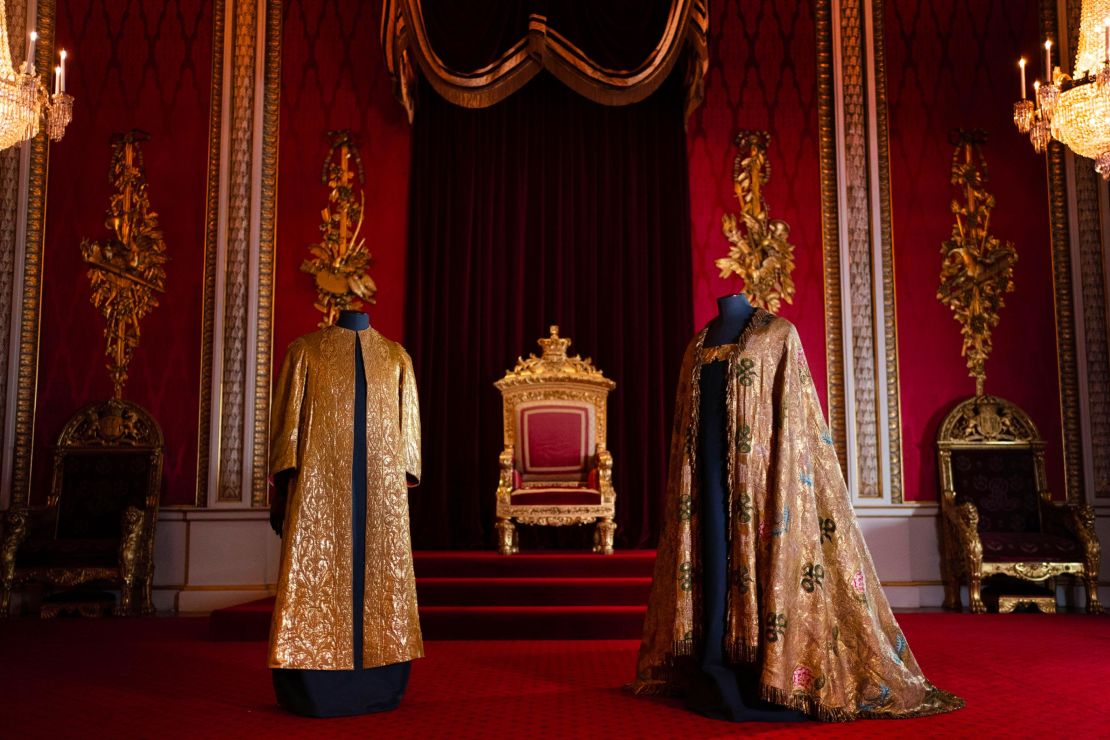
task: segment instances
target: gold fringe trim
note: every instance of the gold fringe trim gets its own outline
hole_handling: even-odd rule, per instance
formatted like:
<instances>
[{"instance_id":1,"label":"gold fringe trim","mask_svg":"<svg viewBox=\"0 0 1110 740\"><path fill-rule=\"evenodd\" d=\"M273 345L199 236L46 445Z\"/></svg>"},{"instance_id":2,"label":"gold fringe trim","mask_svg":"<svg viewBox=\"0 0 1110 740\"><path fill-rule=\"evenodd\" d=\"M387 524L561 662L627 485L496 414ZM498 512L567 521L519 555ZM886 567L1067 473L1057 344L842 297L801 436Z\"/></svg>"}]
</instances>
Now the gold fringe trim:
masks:
<instances>
[{"instance_id":1,"label":"gold fringe trim","mask_svg":"<svg viewBox=\"0 0 1110 740\"><path fill-rule=\"evenodd\" d=\"M830 706L822 703L814 696L801 692L788 692L780 688L760 683L760 697L764 700L792 709L798 710L822 722L845 722L861 719L909 719L934 715L962 709L965 705L964 700L950 693L933 687L926 694L925 698L917 708L900 712L890 711L862 711Z\"/></svg>"}]
</instances>

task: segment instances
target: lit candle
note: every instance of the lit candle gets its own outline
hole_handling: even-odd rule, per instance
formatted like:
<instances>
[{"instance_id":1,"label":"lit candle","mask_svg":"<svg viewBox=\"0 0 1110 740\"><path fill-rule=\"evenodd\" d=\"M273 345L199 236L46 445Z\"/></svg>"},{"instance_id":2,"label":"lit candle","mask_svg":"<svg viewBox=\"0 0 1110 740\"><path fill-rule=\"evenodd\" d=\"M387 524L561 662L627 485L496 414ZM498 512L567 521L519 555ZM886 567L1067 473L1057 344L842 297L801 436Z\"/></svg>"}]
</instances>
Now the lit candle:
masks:
<instances>
[{"instance_id":1,"label":"lit candle","mask_svg":"<svg viewBox=\"0 0 1110 740\"><path fill-rule=\"evenodd\" d=\"M27 74L34 74L35 47L38 36L36 31L31 31L29 40L26 64L26 70Z\"/></svg>"},{"instance_id":2,"label":"lit candle","mask_svg":"<svg viewBox=\"0 0 1110 740\"><path fill-rule=\"evenodd\" d=\"M65 80L65 64L67 56L67 52L63 49L60 52L60 91L65 92L66 85Z\"/></svg>"},{"instance_id":3,"label":"lit candle","mask_svg":"<svg viewBox=\"0 0 1110 740\"><path fill-rule=\"evenodd\" d=\"M1051 39L1046 40L1044 45L1045 49L1045 56L1046 80L1046 84L1053 84L1053 73L1051 59L1051 49L1052 43Z\"/></svg>"},{"instance_id":4,"label":"lit candle","mask_svg":"<svg viewBox=\"0 0 1110 740\"><path fill-rule=\"evenodd\" d=\"M1026 77L1025 74L1026 61L1023 57L1019 59L1019 63L1021 83L1021 97L1024 101L1027 97Z\"/></svg>"},{"instance_id":5,"label":"lit candle","mask_svg":"<svg viewBox=\"0 0 1110 740\"><path fill-rule=\"evenodd\" d=\"M55 74L54 87L54 95L57 96L60 90L60 85L61 67L57 65L54 69Z\"/></svg>"},{"instance_id":6,"label":"lit candle","mask_svg":"<svg viewBox=\"0 0 1110 740\"><path fill-rule=\"evenodd\" d=\"M1036 80L1034 82L1034 96L1038 111L1040 107L1039 94L1040 81Z\"/></svg>"}]
</instances>

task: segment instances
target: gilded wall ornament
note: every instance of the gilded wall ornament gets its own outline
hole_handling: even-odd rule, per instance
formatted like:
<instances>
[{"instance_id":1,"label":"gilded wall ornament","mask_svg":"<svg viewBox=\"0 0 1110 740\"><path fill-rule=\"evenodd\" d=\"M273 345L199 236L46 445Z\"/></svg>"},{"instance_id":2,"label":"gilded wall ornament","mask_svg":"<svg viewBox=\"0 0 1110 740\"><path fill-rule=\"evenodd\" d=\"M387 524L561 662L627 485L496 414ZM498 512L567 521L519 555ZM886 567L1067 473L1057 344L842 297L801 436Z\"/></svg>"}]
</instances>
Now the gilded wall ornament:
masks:
<instances>
[{"instance_id":1,"label":"gilded wall ornament","mask_svg":"<svg viewBox=\"0 0 1110 740\"><path fill-rule=\"evenodd\" d=\"M980 148L986 143L986 132L957 130L949 137L955 148L951 168L951 183L962 190L965 202L952 201L951 210L956 219L951 236L941 244L942 262L937 300L950 308L960 325L963 341L962 354L966 357L969 374L976 381L976 395L983 395L986 375L984 365L992 349L991 331L999 322L999 311L1004 305L1004 294L1014 290L1013 269L1017 254L1012 242L1003 242L989 233L991 212L996 200L985 188L988 180L987 164Z\"/></svg>"},{"instance_id":2,"label":"gilded wall ornament","mask_svg":"<svg viewBox=\"0 0 1110 740\"><path fill-rule=\"evenodd\" d=\"M730 243L728 256L715 261L723 279L734 273L744 282L744 290L753 305L777 313L782 299L791 304L795 289L791 274L794 267L793 246L789 241L790 227L785 221L770 218L762 190L770 178L770 167L767 155L770 134L763 131L740 131L735 140L740 152L735 156L733 169L734 191L740 204L740 214L723 214L722 219L723 233Z\"/></svg>"},{"instance_id":3,"label":"gilded wall ornament","mask_svg":"<svg viewBox=\"0 0 1110 740\"><path fill-rule=\"evenodd\" d=\"M331 144L324 163L322 182L331 189L326 207L322 210L321 241L308 247L313 257L304 261L300 269L314 276L318 297L315 307L324 314L319 326L324 327L334 324L341 310L356 310L362 307L362 301L374 303L377 286L367 273L371 256L359 235L363 222L365 201L363 168L354 136L348 129L328 133Z\"/></svg>"},{"instance_id":4,"label":"gilded wall ornament","mask_svg":"<svg viewBox=\"0 0 1110 740\"><path fill-rule=\"evenodd\" d=\"M158 216L150 207L140 143L150 138L146 132L133 130L127 133L113 135L110 180L116 190L110 198L105 224L112 235L102 243L84 239L80 246L83 259L88 263L93 305L101 311L107 322L105 330L107 367L114 389L114 399L119 400L128 377L127 368L140 337L139 321L159 304L155 294L164 292L166 273L164 266L168 260L164 238L158 224Z\"/></svg>"}]
</instances>

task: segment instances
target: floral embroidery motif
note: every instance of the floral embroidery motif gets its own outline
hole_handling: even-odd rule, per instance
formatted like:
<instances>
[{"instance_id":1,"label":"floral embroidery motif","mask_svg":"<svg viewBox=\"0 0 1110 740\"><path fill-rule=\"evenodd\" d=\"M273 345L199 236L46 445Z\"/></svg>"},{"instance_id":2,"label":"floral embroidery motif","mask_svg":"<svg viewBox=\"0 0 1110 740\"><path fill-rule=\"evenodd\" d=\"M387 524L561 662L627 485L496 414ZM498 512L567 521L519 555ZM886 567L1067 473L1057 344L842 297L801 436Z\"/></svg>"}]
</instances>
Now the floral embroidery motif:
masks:
<instances>
[{"instance_id":1,"label":"floral embroidery motif","mask_svg":"<svg viewBox=\"0 0 1110 740\"><path fill-rule=\"evenodd\" d=\"M878 688L878 693L871 697L866 698L858 704L858 711L862 712L875 710L887 706L891 701L891 692L888 686L884 684Z\"/></svg>"},{"instance_id":2,"label":"floral embroidery motif","mask_svg":"<svg viewBox=\"0 0 1110 740\"><path fill-rule=\"evenodd\" d=\"M865 578L862 570L857 570L852 577L851 582L852 587L856 594L862 596L865 592Z\"/></svg>"},{"instance_id":3,"label":"floral embroidery motif","mask_svg":"<svg viewBox=\"0 0 1110 740\"><path fill-rule=\"evenodd\" d=\"M807 563L803 568L802 573L801 586L807 593L813 593L817 587L823 587L823 580L825 573L823 566L821 564Z\"/></svg>"},{"instance_id":4,"label":"floral embroidery motif","mask_svg":"<svg viewBox=\"0 0 1110 740\"><path fill-rule=\"evenodd\" d=\"M750 591L753 580L751 576L751 570L749 566L745 565L736 571L733 571L732 576L734 584L741 594L746 594Z\"/></svg>"},{"instance_id":5,"label":"floral embroidery motif","mask_svg":"<svg viewBox=\"0 0 1110 740\"><path fill-rule=\"evenodd\" d=\"M901 665L903 664L903 656L908 647L908 644L903 634L900 631L895 638L892 646L893 650L891 658L896 664Z\"/></svg>"},{"instance_id":6,"label":"floral embroidery motif","mask_svg":"<svg viewBox=\"0 0 1110 740\"><path fill-rule=\"evenodd\" d=\"M813 487L814 483L814 479L812 473L808 471L803 471L800 475L799 479L802 484L808 487Z\"/></svg>"},{"instance_id":7,"label":"floral embroidery motif","mask_svg":"<svg viewBox=\"0 0 1110 740\"><path fill-rule=\"evenodd\" d=\"M812 377L803 351L799 348L796 355L799 366L799 376L803 384L808 384L812 379Z\"/></svg>"},{"instance_id":8,"label":"floral embroidery motif","mask_svg":"<svg viewBox=\"0 0 1110 740\"><path fill-rule=\"evenodd\" d=\"M736 436L736 447L739 452L744 454L748 454L752 452L752 442L753 436L751 428L748 424L741 424L737 427Z\"/></svg>"},{"instance_id":9,"label":"floral embroidery motif","mask_svg":"<svg viewBox=\"0 0 1110 740\"><path fill-rule=\"evenodd\" d=\"M821 534L821 540L822 544L826 541L832 541L834 533L836 532L836 526L835 521L831 518L819 518L819 523Z\"/></svg>"},{"instance_id":10,"label":"floral embroidery motif","mask_svg":"<svg viewBox=\"0 0 1110 740\"><path fill-rule=\"evenodd\" d=\"M822 431L821 436L821 440L825 445L832 446L834 442L833 438L829 429L826 428Z\"/></svg>"},{"instance_id":11,"label":"floral embroidery motif","mask_svg":"<svg viewBox=\"0 0 1110 740\"><path fill-rule=\"evenodd\" d=\"M693 497L690 495L684 495L679 498L678 504L679 510L679 519L684 522L692 520L693 510Z\"/></svg>"},{"instance_id":12,"label":"floral embroidery motif","mask_svg":"<svg viewBox=\"0 0 1110 740\"><path fill-rule=\"evenodd\" d=\"M755 369L755 363L751 358L743 357L739 361L736 373L737 379L740 384L746 387L752 386L757 376Z\"/></svg>"},{"instance_id":13,"label":"floral embroidery motif","mask_svg":"<svg viewBox=\"0 0 1110 740\"><path fill-rule=\"evenodd\" d=\"M742 523L746 524L751 522L752 518L752 514L751 495L745 492L740 494L739 498L733 503L733 515Z\"/></svg>"},{"instance_id":14,"label":"floral embroidery motif","mask_svg":"<svg viewBox=\"0 0 1110 740\"><path fill-rule=\"evenodd\" d=\"M679 584L682 591L692 591L693 587L693 566L691 562L687 561L681 564L679 568Z\"/></svg>"},{"instance_id":15,"label":"floral embroidery motif","mask_svg":"<svg viewBox=\"0 0 1110 740\"><path fill-rule=\"evenodd\" d=\"M808 693L812 691L820 691L825 684L825 678L822 676L815 676L812 670L806 666L799 664L795 669L792 675L792 680L793 690L796 692Z\"/></svg>"},{"instance_id":16,"label":"floral embroidery motif","mask_svg":"<svg viewBox=\"0 0 1110 740\"><path fill-rule=\"evenodd\" d=\"M766 618L765 637L768 642L775 643L785 636L787 621L785 614L781 612L768 612Z\"/></svg>"}]
</instances>

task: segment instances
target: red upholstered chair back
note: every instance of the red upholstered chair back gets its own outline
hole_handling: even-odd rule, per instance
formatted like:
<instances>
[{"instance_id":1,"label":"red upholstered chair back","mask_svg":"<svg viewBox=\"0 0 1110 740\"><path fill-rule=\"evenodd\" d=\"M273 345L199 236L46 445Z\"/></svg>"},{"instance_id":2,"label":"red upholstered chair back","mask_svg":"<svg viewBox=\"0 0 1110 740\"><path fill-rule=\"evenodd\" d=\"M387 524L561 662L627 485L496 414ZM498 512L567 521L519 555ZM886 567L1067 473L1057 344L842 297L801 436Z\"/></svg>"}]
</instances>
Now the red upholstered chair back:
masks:
<instances>
[{"instance_id":1,"label":"red upholstered chair back","mask_svg":"<svg viewBox=\"0 0 1110 740\"><path fill-rule=\"evenodd\" d=\"M519 404L516 409L515 457L524 483L537 482L586 482L595 463L596 447L596 406L591 402L567 400L543 400Z\"/></svg>"},{"instance_id":2,"label":"red upholstered chair back","mask_svg":"<svg viewBox=\"0 0 1110 740\"><path fill-rule=\"evenodd\" d=\"M969 501L975 505L979 513L979 532L1035 533L1041 531L1034 452L1029 448L988 448L954 450L951 456L952 476L957 505Z\"/></svg>"}]
</instances>

